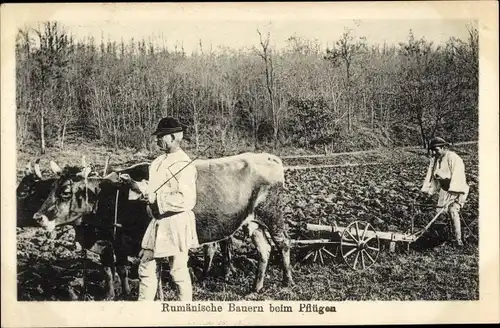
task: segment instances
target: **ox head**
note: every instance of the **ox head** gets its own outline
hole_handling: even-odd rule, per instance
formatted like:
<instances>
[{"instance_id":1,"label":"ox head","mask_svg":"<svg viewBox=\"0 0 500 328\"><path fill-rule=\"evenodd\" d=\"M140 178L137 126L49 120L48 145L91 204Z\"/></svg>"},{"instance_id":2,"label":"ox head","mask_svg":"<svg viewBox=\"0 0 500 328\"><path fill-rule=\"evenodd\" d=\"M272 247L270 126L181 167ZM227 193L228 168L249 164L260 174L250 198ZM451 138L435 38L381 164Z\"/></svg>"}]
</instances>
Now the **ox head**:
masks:
<instances>
[{"instance_id":1,"label":"ox head","mask_svg":"<svg viewBox=\"0 0 500 328\"><path fill-rule=\"evenodd\" d=\"M266 181L271 184L282 183L284 186L285 180L284 169L283 164L281 159L275 155L266 153L261 153L253 155L253 165L256 170L261 177Z\"/></svg>"},{"instance_id":2,"label":"ox head","mask_svg":"<svg viewBox=\"0 0 500 328\"><path fill-rule=\"evenodd\" d=\"M31 220L33 215L47 197L51 189L51 186L55 180L55 178L43 178L39 164L39 159L37 159L33 170L31 162L25 167L24 175L16 189L17 213L17 217L18 225L24 226L24 225L33 223ZM54 173L58 175L60 169L56 163L51 162L51 168Z\"/></svg>"},{"instance_id":3,"label":"ox head","mask_svg":"<svg viewBox=\"0 0 500 328\"><path fill-rule=\"evenodd\" d=\"M104 178L92 174L91 168L87 167L82 170L76 167L66 167L52 186L50 193L45 201L33 216L33 218L37 224L49 232L54 230L58 226L69 224L76 224L85 216L93 213L97 205L98 198L103 186L116 182L111 178L116 176L115 172Z\"/></svg>"}]
</instances>

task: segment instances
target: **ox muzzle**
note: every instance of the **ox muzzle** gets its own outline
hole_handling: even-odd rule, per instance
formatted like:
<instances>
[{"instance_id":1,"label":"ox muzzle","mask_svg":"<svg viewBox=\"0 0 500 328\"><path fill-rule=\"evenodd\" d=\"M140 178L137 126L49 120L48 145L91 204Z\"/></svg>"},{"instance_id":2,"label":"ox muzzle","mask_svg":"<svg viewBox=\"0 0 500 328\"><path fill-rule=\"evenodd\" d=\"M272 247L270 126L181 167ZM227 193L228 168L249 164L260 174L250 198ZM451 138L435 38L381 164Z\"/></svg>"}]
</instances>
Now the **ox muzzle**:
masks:
<instances>
[{"instance_id":1,"label":"ox muzzle","mask_svg":"<svg viewBox=\"0 0 500 328\"><path fill-rule=\"evenodd\" d=\"M47 216L37 212L33 216L33 220L41 227L45 230L51 232L55 229L55 220L49 220Z\"/></svg>"}]
</instances>

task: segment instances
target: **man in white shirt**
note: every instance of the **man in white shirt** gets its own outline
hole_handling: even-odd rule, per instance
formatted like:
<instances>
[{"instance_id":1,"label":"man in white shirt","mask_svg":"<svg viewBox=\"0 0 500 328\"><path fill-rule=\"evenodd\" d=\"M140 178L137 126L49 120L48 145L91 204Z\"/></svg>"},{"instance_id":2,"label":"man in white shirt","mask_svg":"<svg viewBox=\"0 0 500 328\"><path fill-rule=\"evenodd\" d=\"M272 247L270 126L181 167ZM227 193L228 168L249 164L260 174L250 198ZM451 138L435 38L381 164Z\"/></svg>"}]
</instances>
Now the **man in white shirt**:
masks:
<instances>
[{"instance_id":1,"label":"man in white shirt","mask_svg":"<svg viewBox=\"0 0 500 328\"><path fill-rule=\"evenodd\" d=\"M196 203L196 187L197 171L190 159L180 147L180 143L183 137L183 130L178 121L171 117L161 119L154 134L157 139L157 145L165 152L152 162L149 171L149 181L145 196L148 200L150 213L154 216L146 231L142 242L141 261L139 267L139 291L138 300L154 300L157 291L158 283L156 272L156 260L168 258L170 266L170 273L179 291L179 297L181 301L192 301L192 290L191 279L187 265L189 248L199 247L196 230L195 217L192 210Z\"/></svg>"},{"instance_id":2,"label":"man in white shirt","mask_svg":"<svg viewBox=\"0 0 500 328\"><path fill-rule=\"evenodd\" d=\"M432 195L439 190L439 195L437 207L438 211L448 204L447 210L452 220L454 226L456 246L463 247L461 232L460 211L465 202L469 192L469 187L466 181L465 168L463 160L454 152L448 149L449 143L442 138L436 137L430 141L429 148L433 155L422 187L422 191Z\"/></svg>"}]
</instances>

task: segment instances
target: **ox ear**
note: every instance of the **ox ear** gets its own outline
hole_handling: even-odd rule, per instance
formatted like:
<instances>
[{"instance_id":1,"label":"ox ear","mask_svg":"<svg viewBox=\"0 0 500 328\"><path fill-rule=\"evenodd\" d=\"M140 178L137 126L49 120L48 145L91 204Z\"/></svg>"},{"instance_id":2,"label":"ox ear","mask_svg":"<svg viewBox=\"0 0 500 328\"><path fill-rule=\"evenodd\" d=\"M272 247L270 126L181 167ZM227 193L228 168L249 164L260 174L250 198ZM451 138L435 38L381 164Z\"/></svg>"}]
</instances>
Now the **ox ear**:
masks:
<instances>
[{"instance_id":1,"label":"ox ear","mask_svg":"<svg viewBox=\"0 0 500 328\"><path fill-rule=\"evenodd\" d=\"M34 170L34 171L38 178L42 179L42 175L39 164L40 160L38 158L35 163Z\"/></svg>"},{"instance_id":2,"label":"ox ear","mask_svg":"<svg viewBox=\"0 0 500 328\"><path fill-rule=\"evenodd\" d=\"M117 183L119 182L119 178L117 173L115 172L113 172L109 174L102 179L105 180L112 182Z\"/></svg>"},{"instance_id":3,"label":"ox ear","mask_svg":"<svg viewBox=\"0 0 500 328\"><path fill-rule=\"evenodd\" d=\"M28 175L33 173L31 162L31 161L26 165L25 170L25 175Z\"/></svg>"},{"instance_id":4,"label":"ox ear","mask_svg":"<svg viewBox=\"0 0 500 328\"><path fill-rule=\"evenodd\" d=\"M63 171L62 170L54 161L50 161L50 167L53 172L58 175L59 174Z\"/></svg>"}]
</instances>

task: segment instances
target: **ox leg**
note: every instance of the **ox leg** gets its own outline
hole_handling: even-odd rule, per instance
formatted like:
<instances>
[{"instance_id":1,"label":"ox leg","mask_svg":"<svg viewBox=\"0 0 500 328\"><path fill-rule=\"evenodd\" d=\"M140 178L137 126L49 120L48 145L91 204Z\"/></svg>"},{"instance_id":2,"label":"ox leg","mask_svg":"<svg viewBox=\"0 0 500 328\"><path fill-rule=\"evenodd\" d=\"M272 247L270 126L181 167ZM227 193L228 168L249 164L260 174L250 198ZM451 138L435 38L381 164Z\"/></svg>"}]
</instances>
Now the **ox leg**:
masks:
<instances>
[{"instance_id":1,"label":"ox leg","mask_svg":"<svg viewBox=\"0 0 500 328\"><path fill-rule=\"evenodd\" d=\"M206 279L211 268L213 260L216 250L216 246L215 242L210 244L204 245L204 261L203 274L203 278Z\"/></svg>"},{"instance_id":2,"label":"ox leg","mask_svg":"<svg viewBox=\"0 0 500 328\"><path fill-rule=\"evenodd\" d=\"M103 266L105 277L105 300L112 300L115 298L114 283L114 270L115 272L113 253L112 249L110 247L106 247L100 256L101 262Z\"/></svg>"},{"instance_id":3,"label":"ox leg","mask_svg":"<svg viewBox=\"0 0 500 328\"><path fill-rule=\"evenodd\" d=\"M122 256L117 257L117 262L116 267L118 275L121 281L121 283L123 299L129 299L130 295L130 288L128 278L127 262L128 260L126 254L125 256L121 255Z\"/></svg>"},{"instance_id":4,"label":"ox leg","mask_svg":"<svg viewBox=\"0 0 500 328\"><path fill-rule=\"evenodd\" d=\"M285 232L281 232L281 233L272 235L278 249L280 250L281 254L282 261L283 279L282 281L284 286L291 286L294 284L292 276L290 260L290 256L291 244L290 239Z\"/></svg>"},{"instance_id":5,"label":"ox leg","mask_svg":"<svg viewBox=\"0 0 500 328\"><path fill-rule=\"evenodd\" d=\"M236 270L233 264L232 257L233 242L231 237L229 238L224 240L220 242L221 249L222 255L223 253L224 265L224 277L226 281L229 277L230 277L232 273L236 272Z\"/></svg>"},{"instance_id":6,"label":"ox leg","mask_svg":"<svg viewBox=\"0 0 500 328\"><path fill-rule=\"evenodd\" d=\"M256 228L251 235L254 243L257 249L259 256L259 263L254 285L254 291L259 292L263 287L264 280L267 267L271 251L271 246L267 240L264 230L260 227Z\"/></svg>"},{"instance_id":7,"label":"ox leg","mask_svg":"<svg viewBox=\"0 0 500 328\"><path fill-rule=\"evenodd\" d=\"M283 194L283 189L282 185L277 185L270 188L266 201L260 205L256 210L256 213L267 226L276 247L279 251L282 259L283 279L283 283L288 286L294 285L293 284L290 261L290 252L291 244L287 229L288 231L288 226L284 217L283 216L283 206L284 206L282 194Z\"/></svg>"}]
</instances>

